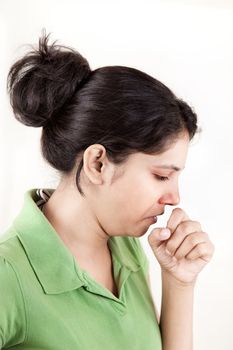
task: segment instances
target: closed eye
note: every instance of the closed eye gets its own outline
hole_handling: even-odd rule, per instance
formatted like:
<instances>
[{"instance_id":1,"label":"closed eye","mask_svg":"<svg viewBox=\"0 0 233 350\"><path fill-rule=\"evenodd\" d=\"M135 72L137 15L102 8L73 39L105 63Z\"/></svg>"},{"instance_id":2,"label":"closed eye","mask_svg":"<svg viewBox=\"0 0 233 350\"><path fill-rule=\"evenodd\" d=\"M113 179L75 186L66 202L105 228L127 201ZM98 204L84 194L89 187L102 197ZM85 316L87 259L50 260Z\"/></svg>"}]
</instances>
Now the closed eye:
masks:
<instances>
[{"instance_id":1,"label":"closed eye","mask_svg":"<svg viewBox=\"0 0 233 350\"><path fill-rule=\"evenodd\" d=\"M160 181L166 181L170 179L167 177L156 175L155 174L156 179Z\"/></svg>"}]
</instances>

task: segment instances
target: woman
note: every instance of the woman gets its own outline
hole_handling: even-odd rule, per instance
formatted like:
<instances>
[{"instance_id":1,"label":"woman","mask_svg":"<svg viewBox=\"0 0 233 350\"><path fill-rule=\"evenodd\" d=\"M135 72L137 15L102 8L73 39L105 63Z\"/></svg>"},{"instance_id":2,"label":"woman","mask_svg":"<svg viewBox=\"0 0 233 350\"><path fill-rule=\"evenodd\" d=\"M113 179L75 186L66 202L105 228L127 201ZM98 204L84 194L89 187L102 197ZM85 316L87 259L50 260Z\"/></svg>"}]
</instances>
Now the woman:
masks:
<instances>
[{"instance_id":1,"label":"woman","mask_svg":"<svg viewBox=\"0 0 233 350\"><path fill-rule=\"evenodd\" d=\"M137 69L120 66L107 66L92 71L86 59L73 49L48 43L48 36L44 35L39 41L39 48L30 52L12 66L7 79L13 111L18 120L28 126L42 127L41 148L45 160L61 173L61 179L56 189L32 189L26 192L23 207L11 226L1 238L0 251L0 348L25 349L109 349L160 350L192 350L192 320L193 294L197 276L213 255L214 247L207 234L203 232L199 222L191 220L182 208L173 209L166 228L155 228L148 237L148 241L161 267L162 287L161 315L159 316L150 291L148 271L149 263L138 238L146 233L150 225L156 223L158 215L163 215L166 205L179 205L178 177L185 165L189 143L197 131L197 117L188 104L178 98L162 83Z\"/></svg>"}]
</instances>

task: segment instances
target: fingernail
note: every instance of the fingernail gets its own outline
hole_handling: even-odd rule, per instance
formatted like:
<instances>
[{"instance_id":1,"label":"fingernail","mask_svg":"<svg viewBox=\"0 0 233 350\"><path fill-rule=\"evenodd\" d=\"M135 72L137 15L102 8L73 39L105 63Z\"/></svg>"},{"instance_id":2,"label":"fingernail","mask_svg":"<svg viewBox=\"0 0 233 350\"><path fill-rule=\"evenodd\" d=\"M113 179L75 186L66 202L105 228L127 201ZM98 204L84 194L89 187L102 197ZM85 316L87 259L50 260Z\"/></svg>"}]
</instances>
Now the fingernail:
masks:
<instances>
[{"instance_id":1,"label":"fingernail","mask_svg":"<svg viewBox=\"0 0 233 350\"><path fill-rule=\"evenodd\" d=\"M160 234L160 238L165 239L169 237L170 235L170 230L166 228L162 230L161 230Z\"/></svg>"}]
</instances>

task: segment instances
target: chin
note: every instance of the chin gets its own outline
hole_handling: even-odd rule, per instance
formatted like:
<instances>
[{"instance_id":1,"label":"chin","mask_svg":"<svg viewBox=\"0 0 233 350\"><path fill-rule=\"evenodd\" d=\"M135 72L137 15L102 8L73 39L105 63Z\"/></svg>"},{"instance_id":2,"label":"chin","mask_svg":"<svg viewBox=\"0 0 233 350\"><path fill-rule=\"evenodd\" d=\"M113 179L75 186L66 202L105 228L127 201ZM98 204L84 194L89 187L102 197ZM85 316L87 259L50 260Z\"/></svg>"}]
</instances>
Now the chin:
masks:
<instances>
[{"instance_id":1,"label":"chin","mask_svg":"<svg viewBox=\"0 0 233 350\"><path fill-rule=\"evenodd\" d=\"M126 234L127 236L134 237L139 237L143 236L147 233L148 229L147 227L147 229L142 231L143 230L138 231L134 231L133 233Z\"/></svg>"},{"instance_id":2,"label":"chin","mask_svg":"<svg viewBox=\"0 0 233 350\"><path fill-rule=\"evenodd\" d=\"M148 231L151 226L153 226L153 223L148 224L148 222L145 224L146 221L141 221L141 222L137 222L134 226L132 224L133 230L132 232L132 229L126 230L124 230L124 234L121 236L137 237L141 237L145 235ZM144 222L144 225L141 223Z\"/></svg>"}]
</instances>

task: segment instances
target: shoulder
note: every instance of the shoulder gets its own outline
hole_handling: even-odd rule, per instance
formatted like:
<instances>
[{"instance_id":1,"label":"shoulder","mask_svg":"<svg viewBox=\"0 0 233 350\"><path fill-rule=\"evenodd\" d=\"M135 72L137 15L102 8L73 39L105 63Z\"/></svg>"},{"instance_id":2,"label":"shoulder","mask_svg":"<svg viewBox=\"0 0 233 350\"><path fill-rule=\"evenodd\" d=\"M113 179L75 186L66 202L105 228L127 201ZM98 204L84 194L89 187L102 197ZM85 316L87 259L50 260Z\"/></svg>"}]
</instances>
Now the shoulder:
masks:
<instances>
[{"instance_id":1,"label":"shoulder","mask_svg":"<svg viewBox=\"0 0 233 350\"><path fill-rule=\"evenodd\" d=\"M0 308L1 312L0 325L0 348L7 346L8 347L18 344L23 341L25 336L26 322L25 306L24 301L22 290L18 276L16 271L12 263L5 257L1 255L1 249L0 251Z\"/></svg>"},{"instance_id":2,"label":"shoulder","mask_svg":"<svg viewBox=\"0 0 233 350\"><path fill-rule=\"evenodd\" d=\"M17 264L17 261L20 257L21 253L23 253L23 249L19 239L17 235L17 233L14 227L12 226L6 230L0 237L0 255L3 259L4 256L8 261L16 262L14 263Z\"/></svg>"}]
</instances>

